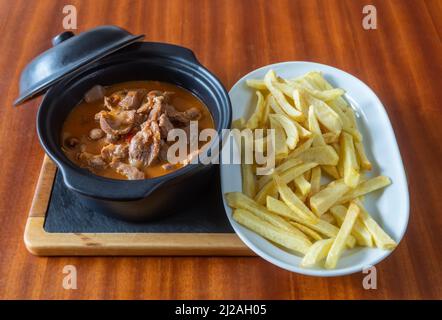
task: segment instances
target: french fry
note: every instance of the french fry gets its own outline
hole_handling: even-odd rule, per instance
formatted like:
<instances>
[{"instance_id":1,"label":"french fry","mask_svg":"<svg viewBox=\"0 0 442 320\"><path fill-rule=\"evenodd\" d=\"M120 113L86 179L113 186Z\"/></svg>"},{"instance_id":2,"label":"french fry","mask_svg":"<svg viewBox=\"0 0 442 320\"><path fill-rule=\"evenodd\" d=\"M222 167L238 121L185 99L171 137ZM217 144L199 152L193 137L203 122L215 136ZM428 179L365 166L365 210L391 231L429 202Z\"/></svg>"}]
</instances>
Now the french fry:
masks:
<instances>
[{"instance_id":1,"label":"french fry","mask_svg":"<svg viewBox=\"0 0 442 320\"><path fill-rule=\"evenodd\" d=\"M246 127L245 126L246 122L244 118L239 118L235 120L232 123L232 129L236 129L241 130Z\"/></svg>"},{"instance_id":2,"label":"french fry","mask_svg":"<svg viewBox=\"0 0 442 320\"><path fill-rule=\"evenodd\" d=\"M300 175L294 179L294 182L296 187L304 197L306 195L310 192L311 188L311 184L305 179L304 175Z\"/></svg>"},{"instance_id":3,"label":"french fry","mask_svg":"<svg viewBox=\"0 0 442 320\"><path fill-rule=\"evenodd\" d=\"M355 222L351 233L355 238L359 245L364 246L373 247L373 239L370 233L361 220L361 212L359 218ZM343 222L347 211L347 208L341 205L331 207L330 212L331 212L340 226Z\"/></svg>"},{"instance_id":4,"label":"french fry","mask_svg":"<svg viewBox=\"0 0 442 320\"><path fill-rule=\"evenodd\" d=\"M341 133L341 146L342 150L343 160L344 180L347 185L353 188L357 186L360 178L359 171L359 166L357 160L353 142L353 139L351 135L345 132Z\"/></svg>"},{"instance_id":5,"label":"french fry","mask_svg":"<svg viewBox=\"0 0 442 320\"><path fill-rule=\"evenodd\" d=\"M345 111L351 123L351 127L356 129L357 127L357 125L355 113L353 109L347 104L347 109L346 107ZM343 105L341 104L346 104L345 100L341 99L336 99L337 103ZM362 135L360 140L356 138L355 138L356 140L361 142L362 140Z\"/></svg>"},{"instance_id":6,"label":"french fry","mask_svg":"<svg viewBox=\"0 0 442 320\"><path fill-rule=\"evenodd\" d=\"M296 197L304 203L305 203L305 202L307 198L308 194L302 194L299 189L296 189L294 193L295 193Z\"/></svg>"},{"instance_id":7,"label":"french fry","mask_svg":"<svg viewBox=\"0 0 442 320\"><path fill-rule=\"evenodd\" d=\"M281 173L280 176L284 182L284 183L288 183L292 181L297 177L303 174L317 165L316 163L303 163L287 170ZM255 199L258 203L263 204L265 203L267 195L274 194L277 189L275 184L273 180L268 181L259 191L256 196Z\"/></svg>"},{"instance_id":8,"label":"french fry","mask_svg":"<svg viewBox=\"0 0 442 320\"><path fill-rule=\"evenodd\" d=\"M360 166L364 169L369 171L372 169L372 165L370 161L368 159L365 152L363 144L360 142L355 142L354 144L358 158Z\"/></svg>"},{"instance_id":9,"label":"french fry","mask_svg":"<svg viewBox=\"0 0 442 320\"><path fill-rule=\"evenodd\" d=\"M328 101L327 104L332 110L338 114L342 122L342 129L347 132L353 135L354 135L355 140L360 141L359 139L363 139L359 131L354 127L353 126L352 121L353 120L349 119L348 113L344 111L339 107L337 105L335 102L336 100L334 101ZM348 109L350 108L345 108Z\"/></svg>"},{"instance_id":10,"label":"french fry","mask_svg":"<svg viewBox=\"0 0 442 320\"><path fill-rule=\"evenodd\" d=\"M325 142L322 136L322 133L317 119L315 113L315 107L311 104L308 111L308 129L312 132L313 136L313 146L321 146L325 145Z\"/></svg>"},{"instance_id":11,"label":"french fry","mask_svg":"<svg viewBox=\"0 0 442 320\"><path fill-rule=\"evenodd\" d=\"M267 128L269 120L268 120L271 109L270 104L270 98L273 97L269 94L268 94L265 99L265 103L264 110L262 117L262 124L263 128Z\"/></svg>"},{"instance_id":12,"label":"french fry","mask_svg":"<svg viewBox=\"0 0 442 320\"><path fill-rule=\"evenodd\" d=\"M340 143L338 147L334 146L334 148L337 152L339 156L339 160L337 166L336 166L339 176L339 177L343 178L344 176L344 149Z\"/></svg>"},{"instance_id":13,"label":"french fry","mask_svg":"<svg viewBox=\"0 0 442 320\"><path fill-rule=\"evenodd\" d=\"M320 216L333 206L342 196L351 189L345 183L342 179L340 180L336 180L328 184L327 187L317 193L310 198L310 206L314 213Z\"/></svg>"},{"instance_id":14,"label":"french fry","mask_svg":"<svg viewBox=\"0 0 442 320\"><path fill-rule=\"evenodd\" d=\"M346 111L344 111L339 107L336 105L335 101L331 101L327 103L340 117L342 121L343 125L343 131L344 131L352 135L354 140L360 142L362 142L362 135L359 131L356 126L356 124L352 110L350 107L345 107Z\"/></svg>"},{"instance_id":15,"label":"french fry","mask_svg":"<svg viewBox=\"0 0 442 320\"><path fill-rule=\"evenodd\" d=\"M263 137L261 138L255 138L254 141L255 150L258 152L259 152L263 153L267 145L267 137Z\"/></svg>"},{"instance_id":16,"label":"french fry","mask_svg":"<svg viewBox=\"0 0 442 320\"><path fill-rule=\"evenodd\" d=\"M283 115L279 114L271 114L270 116L269 114L270 120L271 121L277 121L283 128L285 132L287 137L286 141L287 145L290 150L296 149L295 148L299 140L299 137L298 130L294 123L287 117Z\"/></svg>"},{"instance_id":17,"label":"french fry","mask_svg":"<svg viewBox=\"0 0 442 320\"><path fill-rule=\"evenodd\" d=\"M343 123L343 130L351 134L356 141L362 142L362 135L357 128L355 116L353 110L343 98L342 96L333 99L326 102L340 117ZM328 90L333 89L332 85L319 73L315 72L311 72L304 76L302 80L306 81L312 85L317 89L322 90Z\"/></svg>"},{"instance_id":18,"label":"french fry","mask_svg":"<svg viewBox=\"0 0 442 320\"><path fill-rule=\"evenodd\" d=\"M337 168L337 166L331 165L322 165L321 167L324 172L332 178L335 179L340 179L341 177Z\"/></svg>"},{"instance_id":19,"label":"french fry","mask_svg":"<svg viewBox=\"0 0 442 320\"><path fill-rule=\"evenodd\" d=\"M310 171L305 172L303 176L304 176L304 177L308 182L311 178L311 171L313 170L308 170Z\"/></svg>"},{"instance_id":20,"label":"french fry","mask_svg":"<svg viewBox=\"0 0 442 320\"><path fill-rule=\"evenodd\" d=\"M317 218L310 210L295 194L287 185L282 178L277 175L274 175L273 178L276 185L279 193L282 199L290 209L296 212L300 216L304 219L313 223L318 220Z\"/></svg>"},{"instance_id":21,"label":"french fry","mask_svg":"<svg viewBox=\"0 0 442 320\"><path fill-rule=\"evenodd\" d=\"M338 155L340 155L340 150L341 150L339 142L339 138L338 141L334 143L332 143L332 147L334 148Z\"/></svg>"},{"instance_id":22,"label":"french fry","mask_svg":"<svg viewBox=\"0 0 442 320\"><path fill-rule=\"evenodd\" d=\"M275 138L275 145L274 147L276 159L280 159L285 158L288 156L288 147L286 143L286 136L284 130L280 124L275 120L271 118L270 119L270 125L273 130L274 130Z\"/></svg>"},{"instance_id":23,"label":"french fry","mask_svg":"<svg viewBox=\"0 0 442 320\"><path fill-rule=\"evenodd\" d=\"M256 185L255 176L253 172L253 165L251 164L246 164L242 161L241 165L242 183L242 189L244 193L248 196L252 198L255 196L256 192Z\"/></svg>"},{"instance_id":24,"label":"french fry","mask_svg":"<svg viewBox=\"0 0 442 320\"><path fill-rule=\"evenodd\" d=\"M270 110L272 111L276 114L284 115L285 116L287 115L284 111L279 105L274 97L275 96L270 95L268 101L269 107L270 105Z\"/></svg>"},{"instance_id":25,"label":"french fry","mask_svg":"<svg viewBox=\"0 0 442 320\"><path fill-rule=\"evenodd\" d=\"M304 142L300 145L291 152L288 157L291 158L296 158L297 156L311 147L313 142L313 138L310 138Z\"/></svg>"},{"instance_id":26,"label":"french fry","mask_svg":"<svg viewBox=\"0 0 442 320\"><path fill-rule=\"evenodd\" d=\"M298 134L301 139L309 138L312 137L312 133L308 130L302 126L297 122L293 122L295 125L298 131Z\"/></svg>"},{"instance_id":27,"label":"french fry","mask_svg":"<svg viewBox=\"0 0 442 320\"><path fill-rule=\"evenodd\" d=\"M294 234L300 237L301 238L308 240L310 243L311 246L312 242L311 243L310 238L314 239L309 235L307 234L302 230L304 229L297 226L292 222L289 222L289 224L294 228L290 231Z\"/></svg>"},{"instance_id":28,"label":"french fry","mask_svg":"<svg viewBox=\"0 0 442 320\"><path fill-rule=\"evenodd\" d=\"M245 137L239 136L241 137L236 137L238 142L242 140L244 144L240 143L241 149L241 165L242 187L242 191L250 197L254 197L256 193L256 182L255 175L253 171L253 164L247 164L244 157L246 148L245 144L247 143ZM238 130L241 130L245 122L238 120L236 124Z\"/></svg>"},{"instance_id":29,"label":"french fry","mask_svg":"<svg viewBox=\"0 0 442 320\"><path fill-rule=\"evenodd\" d=\"M245 81L247 85L248 86L255 89L260 90L267 90L267 88L263 80L255 79L249 79Z\"/></svg>"},{"instance_id":30,"label":"french fry","mask_svg":"<svg viewBox=\"0 0 442 320\"><path fill-rule=\"evenodd\" d=\"M326 144L331 144L335 143L339 141L340 133L331 132L327 132L327 133L322 134L323 139Z\"/></svg>"},{"instance_id":31,"label":"french fry","mask_svg":"<svg viewBox=\"0 0 442 320\"><path fill-rule=\"evenodd\" d=\"M338 98L342 96L345 92L343 89L339 88L335 88L331 89L322 91L313 89L306 89L312 96L323 101L330 101Z\"/></svg>"},{"instance_id":32,"label":"french fry","mask_svg":"<svg viewBox=\"0 0 442 320\"><path fill-rule=\"evenodd\" d=\"M283 218L269 211L263 206L259 205L250 198L243 194L238 192L233 193L229 193L225 196L230 206L237 209L243 209L251 212L258 217L271 224L281 229L286 231L291 232L302 238L309 239L305 235Z\"/></svg>"},{"instance_id":33,"label":"french fry","mask_svg":"<svg viewBox=\"0 0 442 320\"><path fill-rule=\"evenodd\" d=\"M293 211L282 201L269 196L267 199L267 208L272 212L304 225L322 234L327 237L336 237L340 229L325 220L320 219L315 223L313 223L306 221L300 216L295 212ZM355 246L356 241L354 237L350 236L347 241L347 246L351 248Z\"/></svg>"},{"instance_id":34,"label":"french fry","mask_svg":"<svg viewBox=\"0 0 442 320\"><path fill-rule=\"evenodd\" d=\"M317 72L313 71L308 73L302 77L295 80L302 82L306 82L313 86L315 88L322 91L329 90L333 89L333 87L323 76L321 72ZM328 103L334 102L336 105L338 107L346 113L348 108L349 110L349 106L348 103L344 100L342 96L340 96L335 98L331 100L333 101L328 101Z\"/></svg>"},{"instance_id":35,"label":"french fry","mask_svg":"<svg viewBox=\"0 0 442 320\"><path fill-rule=\"evenodd\" d=\"M266 239L278 244L291 250L304 254L308 251L308 248L312 245L309 241L299 237L287 231L278 228L263 220L256 216L252 213L246 210L240 209L236 209L233 214L233 219L238 222L238 223L255 232Z\"/></svg>"},{"instance_id":36,"label":"french fry","mask_svg":"<svg viewBox=\"0 0 442 320\"><path fill-rule=\"evenodd\" d=\"M268 210L274 213L286 218L290 220L297 221L295 222L303 221L303 217L294 211L289 208L284 202L275 198L271 196L267 196L266 201L266 206Z\"/></svg>"},{"instance_id":37,"label":"french fry","mask_svg":"<svg viewBox=\"0 0 442 320\"><path fill-rule=\"evenodd\" d=\"M337 113L331 108L323 101L317 99L311 98L308 100L311 106L314 106L315 115L317 119L325 128L331 132L336 133L340 133L342 129L342 121Z\"/></svg>"},{"instance_id":38,"label":"french fry","mask_svg":"<svg viewBox=\"0 0 442 320\"><path fill-rule=\"evenodd\" d=\"M274 169L272 173L275 173L280 174L285 171L302 163L301 159L287 158L275 168ZM272 178L271 174L267 175L264 175L259 178L257 183L258 185L258 190L259 190L265 186L263 185L265 185L272 180Z\"/></svg>"},{"instance_id":39,"label":"french fry","mask_svg":"<svg viewBox=\"0 0 442 320\"><path fill-rule=\"evenodd\" d=\"M357 128L344 128L343 132L344 131L348 133L353 136L354 141L361 142L362 142L362 135Z\"/></svg>"},{"instance_id":40,"label":"french fry","mask_svg":"<svg viewBox=\"0 0 442 320\"><path fill-rule=\"evenodd\" d=\"M324 78L322 72L313 71L309 72L300 78L295 80L299 82L306 82L308 83L315 88L323 91L333 89L333 86ZM338 101L338 104L342 110L349 106L348 105L345 100L341 97L336 97L333 101Z\"/></svg>"},{"instance_id":41,"label":"french fry","mask_svg":"<svg viewBox=\"0 0 442 320\"><path fill-rule=\"evenodd\" d=\"M273 84L276 88L280 90L284 95L290 98L293 98L293 93L294 89L282 79L278 78L277 81L274 81Z\"/></svg>"},{"instance_id":42,"label":"french fry","mask_svg":"<svg viewBox=\"0 0 442 320\"><path fill-rule=\"evenodd\" d=\"M392 250L398 245L378 224L371 216L366 210L360 201L356 201L356 202L360 209L360 217L363 223L368 230L372 236L377 247L381 249L388 250Z\"/></svg>"},{"instance_id":43,"label":"french fry","mask_svg":"<svg viewBox=\"0 0 442 320\"><path fill-rule=\"evenodd\" d=\"M286 81L290 87L294 88L295 89L303 89L309 93L311 95L317 99L319 99L323 101L327 101L334 100L342 96L345 92L343 89L339 88L333 88L322 90L318 90L303 78L301 78L294 81L289 81L291 80Z\"/></svg>"},{"instance_id":44,"label":"french fry","mask_svg":"<svg viewBox=\"0 0 442 320\"><path fill-rule=\"evenodd\" d=\"M305 94L303 89L296 89L294 90L293 91L293 95L292 97L294 101L295 108L296 108L300 111L301 111L305 118L306 116L307 118L308 110L308 106L305 101L304 98L304 94Z\"/></svg>"},{"instance_id":45,"label":"french fry","mask_svg":"<svg viewBox=\"0 0 442 320\"><path fill-rule=\"evenodd\" d=\"M322 72L316 71L311 71L307 73L303 75L303 76L293 80L294 81L303 82L307 82L311 86L319 90L328 90L333 88L333 86L329 83L326 80L323 76Z\"/></svg>"},{"instance_id":46,"label":"french fry","mask_svg":"<svg viewBox=\"0 0 442 320\"><path fill-rule=\"evenodd\" d=\"M265 107L265 103L264 98L261 92L260 91L256 91L257 98L257 104L255 110L249 119L246 124L246 127L250 129L255 129L263 125L262 120L262 116L264 113Z\"/></svg>"},{"instance_id":47,"label":"french fry","mask_svg":"<svg viewBox=\"0 0 442 320\"><path fill-rule=\"evenodd\" d=\"M323 239L320 234L306 226L301 224L297 222L290 222L293 226L297 227L303 233L311 238L315 241Z\"/></svg>"},{"instance_id":48,"label":"french fry","mask_svg":"<svg viewBox=\"0 0 442 320\"><path fill-rule=\"evenodd\" d=\"M333 215L327 212L322 215L321 215L320 219L321 219L330 223L331 224L336 225L337 223L336 219L333 216Z\"/></svg>"},{"instance_id":49,"label":"french fry","mask_svg":"<svg viewBox=\"0 0 442 320\"><path fill-rule=\"evenodd\" d=\"M336 204L342 204L357 198L366 194L385 187L391 184L391 180L385 176L378 176L368 180L360 182L357 187L351 190L344 195Z\"/></svg>"},{"instance_id":50,"label":"french fry","mask_svg":"<svg viewBox=\"0 0 442 320\"><path fill-rule=\"evenodd\" d=\"M288 103L283 93L273 85L273 82L276 82L276 77L274 71L270 70L264 77L264 81L267 88L272 94L279 105L289 117L295 120L299 120L300 121L304 119L302 112L301 112Z\"/></svg>"},{"instance_id":51,"label":"french fry","mask_svg":"<svg viewBox=\"0 0 442 320\"><path fill-rule=\"evenodd\" d=\"M290 157L294 157L303 161L304 162L314 162L320 165L330 165L334 166L338 164L339 157L335 150L331 146L327 145L312 147L302 152L295 156L290 153Z\"/></svg>"},{"instance_id":52,"label":"french fry","mask_svg":"<svg viewBox=\"0 0 442 320\"><path fill-rule=\"evenodd\" d=\"M241 144L241 166L242 186L242 190L250 197L254 197L256 194L256 182L255 175L253 171L253 165L245 162L245 158L244 157L245 153L246 145L247 142L245 138L241 136L242 137L237 137L238 141L244 141L244 144ZM241 122L238 122L238 126L242 126Z\"/></svg>"},{"instance_id":53,"label":"french fry","mask_svg":"<svg viewBox=\"0 0 442 320\"><path fill-rule=\"evenodd\" d=\"M317 241L310 247L302 260L301 265L303 267L311 267L317 264L322 260L326 258L329 251L334 241L334 237L329 239L325 239Z\"/></svg>"},{"instance_id":54,"label":"french fry","mask_svg":"<svg viewBox=\"0 0 442 320\"><path fill-rule=\"evenodd\" d=\"M319 166L314 168L311 171L311 176L310 183L311 187L310 190L310 194L311 196L315 194L320 191L321 175L321 169Z\"/></svg>"},{"instance_id":55,"label":"french fry","mask_svg":"<svg viewBox=\"0 0 442 320\"><path fill-rule=\"evenodd\" d=\"M335 268L340 257L345 248L345 244L347 240L351 233L354 224L360 212L359 208L355 203L351 203L345 216L345 218L339 231L328 253L325 263L325 268L330 269Z\"/></svg>"}]
</instances>

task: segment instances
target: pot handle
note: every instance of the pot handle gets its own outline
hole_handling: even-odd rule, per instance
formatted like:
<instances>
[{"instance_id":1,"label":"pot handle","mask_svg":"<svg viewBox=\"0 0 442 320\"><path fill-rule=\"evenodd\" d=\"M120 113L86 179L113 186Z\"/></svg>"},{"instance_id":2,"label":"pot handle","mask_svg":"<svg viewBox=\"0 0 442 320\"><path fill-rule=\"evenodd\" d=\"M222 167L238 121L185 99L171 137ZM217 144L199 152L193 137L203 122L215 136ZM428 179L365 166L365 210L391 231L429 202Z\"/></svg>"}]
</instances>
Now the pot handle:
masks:
<instances>
[{"instance_id":1,"label":"pot handle","mask_svg":"<svg viewBox=\"0 0 442 320\"><path fill-rule=\"evenodd\" d=\"M71 190L92 198L97 198L105 200L124 201L131 201L143 199L151 194L166 182L166 179L158 179L156 178L140 180L131 180L133 181L111 179L98 176L92 175L85 169L81 169L85 171L85 172L78 171L68 166L62 166L58 165L62 174L65 185Z\"/></svg>"},{"instance_id":2,"label":"pot handle","mask_svg":"<svg viewBox=\"0 0 442 320\"><path fill-rule=\"evenodd\" d=\"M52 45L55 46L70 38L74 37L76 35L71 31L66 31L64 32L59 34L52 39Z\"/></svg>"}]
</instances>

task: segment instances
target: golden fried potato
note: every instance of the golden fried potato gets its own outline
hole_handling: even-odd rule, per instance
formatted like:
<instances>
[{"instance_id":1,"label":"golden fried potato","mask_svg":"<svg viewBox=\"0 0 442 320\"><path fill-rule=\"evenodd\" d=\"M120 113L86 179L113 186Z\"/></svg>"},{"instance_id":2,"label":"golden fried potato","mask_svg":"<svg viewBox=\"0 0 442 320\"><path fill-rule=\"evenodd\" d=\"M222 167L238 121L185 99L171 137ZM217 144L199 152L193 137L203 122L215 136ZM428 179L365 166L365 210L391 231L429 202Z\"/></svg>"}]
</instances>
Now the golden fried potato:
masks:
<instances>
[{"instance_id":1,"label":"golden fried potato","mask_svg":"<svg viewBox=\"0 0 442 320\"><path fill-rule=\"evenodd\" d=\"M292 210L282 201L269 196L267 199L267 206L268 210L272 212L304 225L314 230L327 237L336 237L339 231L339 228L324 220L320 219L315 223L312 223L305 220L295 212ZM346 243L349 248L354 248L356 241L354 237L350 236Z\"/></svg>"},{"instance_id":2,"label":"golden fried potato","mask_svg":"<svg viewBox=\"0 0 442 320\"><path fill-rule=\"evenodd\" d=\"M265 109L265 103L264 98L261 92L260 91L256 91L257 98L257 104L255 110L252 115L249 119L246 124L246 127L250 129L255 129L263 126L263 116Z\"/></svg>"},{"instance_id":3,"label":"golden fried potato","mask_svg":"<svg viewBox=\"0 0 442 320\"><path fill-rule=\"evenodd\" d=\"M311 267L317 264L322 260L327 257L329 251L334 241L334 237L329 239L325 239L317 241L309 248L302 261L301 264L302 267Z\"/></svg>"},{"instance_id":4,"label":"golden fried potato","mask_svg":"<svg viewBox=\"0 0 442 320\"><path fill-rule=\"evenodd\" d=\"M356 201L356 202L360 209L360 217L363 223L368 230L371 234L377 247L386 250L390 250L394 249L397 245L396 241L393 240L379 225L371 216L365 209L360 201Z\"/></svg>"},{"instance_id":5,"label":"golden fried potato","mask_svg":"<svg viewBox=\"0 0 442 320\"><path fill-rule=\"evenodd\" d=\"M308 163L303 163L287 170L281 173L280 176L284 182L284 183L288 183L292 181L297 177L303 174L307 171L318 165L310 162ZM255 199L258 203L263 204L265 203L267 195L273 195L277 189L275 183L271 180L262 187L256 195Z\"/></svg>"},{"instance_id":6,"label":"golden fried potato","mask_svg":"<svg viewBox=\"0 0 442 320\"><path fill-rule=\"evenodd\" d=\"M383 176L378 176L367 180L361 181L357 187L351 190L341 197L337 203L338 204L342 204L357 198L366 194L385 187L391 184L390 178Z\"/></svg>"},{"instance_id":7,"label":"golden fried potato","mask_svg":"<svg viewBox=\"0 0 442 320\"><path fill-rule=\"evenodd\" d=\"M341 146L342 148L343 162L344 180L347 185L353 188L357 186L359 181L360 176L359 171L359 165L357 161L356 155L353 142L353 139L351 135L345 132L341 133Z\"/></svg>"},{"instance_id":8,"label":"golden fried potato","mask_svg":"<svg viewBox=\"0 0 442 320\"><path fill-rule=\"evenodd\" d=\"M335 150L331 146L327 145L312 147L298 154L295 158L299 159L305 162L314 162L320 165L330 165L334 166L338 164L339 157Z\"/></svg>"},{"instance_id":9,"label":"golden fried potato","mask_svg":"<svg viewBox=\"0 0 442 320\"><path fill-rule=\"evenodd\" d=\"M294 211L304 219L313 223L318 220L317 218L310 210L295 194L287 185L282 178L277 175L273 175L273 178L276 185L279 193L282 199L290 209Z\"/></svg>"},{"instance_id":10,"label":"golden fried potato","mask_svg":"<svg viewBox=\"0 0 442 320\"><path fill-rule=\"evenodd\" d=\"M267 88L271 93L274 97L276 101L279 105L289 117L295 120L303 120L304 116L302 112L293 107L287 100L284 95L279 89L275 87L274 82L278 81L277 80L274 71L270 70L264 77L264 81Z\"/></svg>"},{"instance_id":11,"label":"golden fried potato","mask_svg":"<svg viewBox=\"0 0 442 320\"><path fill-rule=\"evenodd\" d=\"M353 229L351 234L355 237L358 245L363 246L373 247L373 239L370 233L366 227L365 227L360 218L358 218L355 222ZM336 219L339 225L341 226L345 218L347 212L347 208L341 205L331 207L330 211Z\"/></svg>"},{"instance_id":12,"label":"golden fried potato","mask_svg":"<svg viewBox=\"0 0 442 320\"><path fill-rule=\"evenodd\" d=\"M328 184L325 188L314 195L310 199L310 206L315 213L320 216L328 210L346 193L351 189L344 181L345 180L339 179L341 180L335 180Z\"/></svg>"},{"instance_id":13,"label":"golden fried potato","mask_svg":"<svg viewBox=\"0 0 442 320\"><path fill-rule=\"evenodd\" d=\"M313 71L294 79L282 79L271 70L261 79L249 79L246 84L256 92L257 100L250 117L247 121L241 118L232 122L232 127L240 130L247 129L252 135L236 138L236 142L241 144L241 150L254 151L256 158L250 163L241 165L242 191L225 194L228 205L234 209L233 218L242 225L288 251L303 255L302 267L311 267L324 261L325 268L335 268L343 251L356 245L367 247L377 246L382 249L393 249L397 244L379 225L364 208L362 200L365 194L384 187L391 183L389 178L382 176L367 178L365 174L374 167L365 153L362 135L358 128L355 111L345 98L343 89L333 87L321 72Z\"/></svg>"},{"instance_id":14,"label":"golden fried potato","mask_svg":"<svg viewBox=\"0 0 442 320\"><path fill-rule=\"evenodd\" d=\"M311 245L311 242L292 233L285 230L280 229L274 226L260 218L256 216L252 213L246 210L242 209L235 209L233 215L233 219L242 225L251 230L255 232L261 236L271 241L289 249L300 253L305 254L308 250Z\"/></svg>"},{"instance_id":15,"label":"golden fried potato","mask_svg":"<svg viewBox=\"0 0 442 320\"><path fill-rule=\"evenodd\" d=\"M299 140L299 137L298 130L294 123L287 117L283 115L279 114L271 114L270 116L269 114L270 120L271 121L277 121L284 130L287 137L286 142L287 145L290 150L296 149L295 148Z\"/></svg>"},{"instance_id":16,"label":"golden fried potato","mask_svg":"<svg viewBox=\"0 0 442 320\"><path fill-rule=\"evenodd\" d=\"M359 208L355 203L351 203L348 209L341 227L329 251L326 259L325 266L328 270L336 267L338 261L342 253L345 249L345 244L352 231L355 222L360 212Z\"/></svg>"}]
</instances>

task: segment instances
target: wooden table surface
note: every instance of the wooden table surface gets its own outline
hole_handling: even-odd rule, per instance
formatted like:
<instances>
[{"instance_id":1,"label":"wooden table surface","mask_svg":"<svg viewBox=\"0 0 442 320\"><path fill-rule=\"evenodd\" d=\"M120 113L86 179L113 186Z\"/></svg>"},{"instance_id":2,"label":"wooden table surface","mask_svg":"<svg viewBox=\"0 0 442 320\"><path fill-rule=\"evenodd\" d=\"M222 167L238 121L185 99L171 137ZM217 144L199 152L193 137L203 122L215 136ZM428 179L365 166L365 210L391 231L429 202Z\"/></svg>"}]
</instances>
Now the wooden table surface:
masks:
<instances>
[{"instance_id":1,"label":"wooden table surface","mask_svg":"<svg viewBox=\"0 0 442 320\"><path fill-rule=\"evenodd\" d=\"M440 196L442 189L442 43L442 1L308 0L244 1L240 0L106 1L0 0L0 13L0 164L0 298L99 299L237 298L284 299L397 299L420 298L441 299L442 203ZM23 231L44 154L36 135L35 120L40 98L16 109L11 106L17 96L20 71L31 59L50 46L50 39L62 31L63 9L65 4L74 4L78 11L78 31L105 24L116 24L136 34L146 33L146 40L168 42L192 48L201 62L217 75L228 89L241 77L255 68L280 61L307 60L332 65L351 73L369 85L384 103L396 134L408 176L411 206L409 226L405 237L393 254L377 266L377 290L364 290L362 286L363 273L336 278L318 278L299 275L282 270L259 258L193 257L135 257L113 258L77 257L39 258L28 254L23 242ZM76 265L78 272L78 290L66 290L62 288L63 266ZM367 4L375 4L377 11L377 30L362 29L362 7Z\"/></svg>"}]
</instances>

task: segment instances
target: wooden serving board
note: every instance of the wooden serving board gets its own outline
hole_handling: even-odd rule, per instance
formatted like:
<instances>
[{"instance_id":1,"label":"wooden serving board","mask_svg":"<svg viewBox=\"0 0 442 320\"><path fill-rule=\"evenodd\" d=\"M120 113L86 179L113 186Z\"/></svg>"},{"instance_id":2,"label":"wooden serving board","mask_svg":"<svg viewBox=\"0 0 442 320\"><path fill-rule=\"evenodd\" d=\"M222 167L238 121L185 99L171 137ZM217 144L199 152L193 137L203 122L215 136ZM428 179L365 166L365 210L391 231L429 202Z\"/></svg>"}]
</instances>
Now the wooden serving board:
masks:
<instances>
[{"instance_id":1,"label":"wooden serving board","mask_svg":"<svg viewBox=\"0 0 442 320\"><path fill-rule=\"evenodd\" d=\"M170 256L174 255L181 256L187 255L206 256L248 256L254 253L232 232L148 232L48 232L45 228L45 224L53 190L57 169L55 165L49 158L45 156L26 226L24 236L25 245L32 254L42 256L65 256L69 255L80 256L92 256L101 255L120 256L137 255Z\"/></svg>"}]
</instances>

